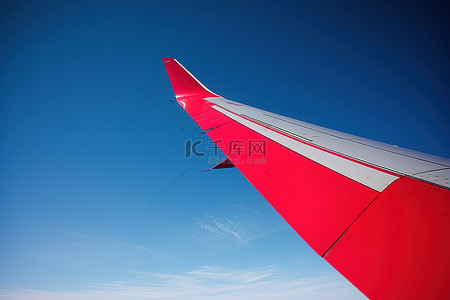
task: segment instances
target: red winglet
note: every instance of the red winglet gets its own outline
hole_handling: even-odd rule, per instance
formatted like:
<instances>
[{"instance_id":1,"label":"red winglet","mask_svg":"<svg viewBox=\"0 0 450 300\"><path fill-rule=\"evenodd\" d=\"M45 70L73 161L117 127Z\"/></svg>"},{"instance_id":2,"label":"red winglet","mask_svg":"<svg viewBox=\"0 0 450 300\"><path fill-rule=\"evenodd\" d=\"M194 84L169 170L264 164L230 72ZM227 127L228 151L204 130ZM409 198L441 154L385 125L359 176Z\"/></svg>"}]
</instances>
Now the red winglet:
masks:
<instances>
[{"instance_id":1,"label":"red winglet","mask_svg":"<svg viewBox=\"0 0 450 300\"><path fill-rule=\"evenodd\" d=\"M219 96L211 91L198 80L174 58L163 58L163 61L173 88L177 99L184 97L194 96L202 98L213 97L217 97Z\"/></svg>"}]
</instances>

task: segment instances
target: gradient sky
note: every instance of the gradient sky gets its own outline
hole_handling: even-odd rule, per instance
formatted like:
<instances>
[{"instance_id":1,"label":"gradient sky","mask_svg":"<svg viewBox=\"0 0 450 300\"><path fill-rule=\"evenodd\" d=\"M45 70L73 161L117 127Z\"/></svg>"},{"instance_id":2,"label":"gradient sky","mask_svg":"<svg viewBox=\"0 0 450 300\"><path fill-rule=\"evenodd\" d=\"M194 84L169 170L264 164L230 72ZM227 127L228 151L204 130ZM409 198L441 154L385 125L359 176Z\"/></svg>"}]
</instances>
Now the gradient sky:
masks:
<instances>
[{"instance_id":1,"label":"gradient sky","mask_svg":"<svg viewBox=\"0 0 450 300\"><path fill-rule=\"evenodd\" d=\"M227 1L1 1L0 9L0 299L211 299L364 299L363 295L322 259L300 238L236 169L200 172L211 167L208 160L213 154L206 138L183 110L171 101L175 98L160 57L175 57L212 91L230 99L305 121L380 141L449 158L450 98L448 9L426 1L385 3L353 1ZM199 149L207 153L205 158L184 158L185 143L188 139L204 141Z\"/></svg>"}]
</instances>

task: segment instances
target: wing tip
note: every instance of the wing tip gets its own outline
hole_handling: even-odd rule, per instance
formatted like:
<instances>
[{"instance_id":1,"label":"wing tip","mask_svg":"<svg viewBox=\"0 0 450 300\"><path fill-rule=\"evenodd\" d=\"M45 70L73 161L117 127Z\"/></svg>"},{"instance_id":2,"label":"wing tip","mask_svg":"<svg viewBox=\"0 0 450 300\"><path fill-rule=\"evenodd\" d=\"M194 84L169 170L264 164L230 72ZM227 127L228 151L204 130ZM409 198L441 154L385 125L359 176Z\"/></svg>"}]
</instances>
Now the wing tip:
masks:
<instances>
[{"instance_id":1,"label":"wing tip","mask_svg":"<svg viewBox=\"0 0 450 300\"><path fill-rule=\"evenodd\" d=\"M197 95L203 98L208 97L220 97L210 90L204 85L193 75L180 63L174 58L167 57L163 57L162 59L170 80L176 96L177 98L183 96L192 96Z\"/></svg>"}]
</instances>

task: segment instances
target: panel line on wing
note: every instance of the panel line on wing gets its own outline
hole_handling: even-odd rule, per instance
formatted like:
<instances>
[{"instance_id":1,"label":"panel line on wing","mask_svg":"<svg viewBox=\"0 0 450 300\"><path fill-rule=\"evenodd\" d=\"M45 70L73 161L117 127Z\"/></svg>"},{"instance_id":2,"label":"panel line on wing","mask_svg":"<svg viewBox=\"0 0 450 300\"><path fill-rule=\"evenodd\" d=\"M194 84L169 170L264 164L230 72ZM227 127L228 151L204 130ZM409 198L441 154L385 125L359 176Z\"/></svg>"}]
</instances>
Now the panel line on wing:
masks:
<instances>
[{"instance_id":1,"label":"panel line on wing","mask_svg":"<svg viewBox=\"0 0 450 300\"><path fill-rule=\"evenodd\" d=\"M380 193L366 206L355 219L342 233L332 244L321 256L323 259L327 254L333 247L341 238L350 228L358 219L374 202L379 196L382 193Z\"/></svg>"}]
</instances>

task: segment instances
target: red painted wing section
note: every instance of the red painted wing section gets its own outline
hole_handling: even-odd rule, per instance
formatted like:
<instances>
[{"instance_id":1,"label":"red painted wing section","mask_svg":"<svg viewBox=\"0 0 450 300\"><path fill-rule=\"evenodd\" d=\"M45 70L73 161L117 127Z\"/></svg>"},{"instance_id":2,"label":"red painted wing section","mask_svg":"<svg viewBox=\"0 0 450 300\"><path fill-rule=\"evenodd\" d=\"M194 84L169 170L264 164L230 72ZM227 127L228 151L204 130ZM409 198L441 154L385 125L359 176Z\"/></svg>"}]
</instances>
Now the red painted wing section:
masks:
<instances>
[{"instance_id":1,"label":"red painted wing section","mask_svg":"<svg viewBox=\"0 0 450 300\"><path fill-rule=\"evenodd\" d=\"M371 299L450 299L450 207L449 191L445 189L412 179L404 177L396 181L383 191L373 203L337 242L324 257L328 262Z\"/></svg>"},{"instance_id":2,"label":"red painted wing section","mask_svg":"<svg viewBox=\"0 0 450 300\"><path fill-rule=\"evenodd\" d=\"M206 130L209 137L217 144L233 163L267 200L315 251L329 262L367 296L378 299L392 298L415 299L433 298L438 299L450 299L449 282L450 261L448 257L450 236L450 190L402 177L380 193L321 165L281 145L235 121L212 108L212 103L203 98L218 97L195 79L175 59L163 58L178 101L202 129ZM252 153L250 144L256 142L265 143L265 153Z\"/></svg>"}]
</instances>

